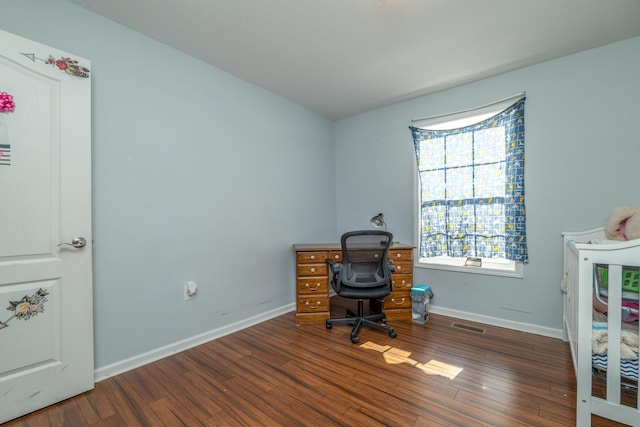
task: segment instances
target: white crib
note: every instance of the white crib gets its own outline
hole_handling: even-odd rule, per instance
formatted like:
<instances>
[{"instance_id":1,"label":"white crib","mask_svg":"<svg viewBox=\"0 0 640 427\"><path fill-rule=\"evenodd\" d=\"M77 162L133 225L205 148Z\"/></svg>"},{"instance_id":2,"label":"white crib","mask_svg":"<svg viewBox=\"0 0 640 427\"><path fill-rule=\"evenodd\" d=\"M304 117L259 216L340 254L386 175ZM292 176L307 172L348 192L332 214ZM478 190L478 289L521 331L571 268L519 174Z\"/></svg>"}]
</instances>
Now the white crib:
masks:
<instances>
[{"instance_id":1,"label":"white crib","mask_svg":"<svg viewBox=\"0 0 640 427\"><path fill-rule=\"evenodd\" d=\"M608 266L608 339L610 343L619 343L622 329L622 291L623 267L640 267L640 239L625 242L600 244L588 243L594 241L602 241L606 240L603 227L588 231L563 233L564 246L563 325L564 340L570 343L574 369L577 381L577 402L576 425L582 427L591 425L591 414L634 426L640 426L640 399L636 398L635 407L625 405L621 403L621 353L619 345L609 345L607 354L606 399L592 396L592 336L594 281L596 277L596 264Z\"/></svg>"}]
</instances>

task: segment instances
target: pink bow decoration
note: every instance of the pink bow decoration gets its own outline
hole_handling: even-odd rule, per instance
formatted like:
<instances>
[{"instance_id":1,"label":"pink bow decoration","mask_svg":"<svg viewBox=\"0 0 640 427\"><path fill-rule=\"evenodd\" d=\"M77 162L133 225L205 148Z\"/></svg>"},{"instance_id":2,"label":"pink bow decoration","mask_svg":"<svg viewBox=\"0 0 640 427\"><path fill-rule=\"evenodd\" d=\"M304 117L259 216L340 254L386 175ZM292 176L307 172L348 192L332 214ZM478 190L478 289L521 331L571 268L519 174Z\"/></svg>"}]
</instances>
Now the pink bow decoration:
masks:
<instances>
[{"instance_id":1,"label":"pink bow decoration","mask_svg":"<svg viewBox=\"0 0 640 427\"><path fill-rule=\"evenodd\" d=\"M13 100L13 96L5 92L0 92L0 112L14 112L15 106L15 104Z\"/></svg>"}]
</instances>

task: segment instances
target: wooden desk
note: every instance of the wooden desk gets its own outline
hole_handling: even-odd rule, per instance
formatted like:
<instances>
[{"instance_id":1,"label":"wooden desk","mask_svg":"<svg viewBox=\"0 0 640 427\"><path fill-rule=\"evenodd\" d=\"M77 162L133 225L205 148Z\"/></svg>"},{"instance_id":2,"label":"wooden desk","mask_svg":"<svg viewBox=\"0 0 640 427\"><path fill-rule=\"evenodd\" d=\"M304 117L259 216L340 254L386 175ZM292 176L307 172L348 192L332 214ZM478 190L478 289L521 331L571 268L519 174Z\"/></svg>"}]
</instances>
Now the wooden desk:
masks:
<instances>
[{"instance_id":1,"label":"wooden desk","mask_svg":"<svg viewBox=\"0 0 640 427\"><path fill-rule=\"evenodd\" d=\"M329 269L325 259L330 258L337 262L342 262L342 253L340 244L293 244L296 258L296 325L324 323L330 316L329 293L330 289L329 276ZM410 290L413 284L413 246L399 243L395 243L390 247L389 258L393 260L395 271L392 276L393 290L391 294L385 298L380 309L384 312L388 320L411 320L411 305Z\"/></svg>"}]
</instances>

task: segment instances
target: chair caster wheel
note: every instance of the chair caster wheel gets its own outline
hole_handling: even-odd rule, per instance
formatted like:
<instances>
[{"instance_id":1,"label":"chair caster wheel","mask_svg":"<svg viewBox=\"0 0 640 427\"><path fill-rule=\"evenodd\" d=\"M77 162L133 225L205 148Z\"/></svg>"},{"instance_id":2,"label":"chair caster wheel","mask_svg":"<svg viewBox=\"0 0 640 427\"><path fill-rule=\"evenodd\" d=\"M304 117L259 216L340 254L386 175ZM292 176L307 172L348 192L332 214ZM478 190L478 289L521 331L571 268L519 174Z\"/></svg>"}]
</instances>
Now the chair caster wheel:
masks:
<instances>
[{"instance_id":1,"label":"chair caster wheel","mask_svg":"<svg viewBox=\"0 0 640 427\"><path fill-rule=\"evenodd\" d=\"M351 336L351 341L353 344L357 344L359 342L359 338L356 336Z\"/></svg>"},{"instance_id":2,"label":"chair caster wheel","mask_svg":"<svg viewBox=\"0 0 640 427\"><path fill-rule=\"evenodd\" d=\"M332 329L332 323L330 321L326 321L326 325L325 323L326 329Z\"/></svg>"},{"instance_id":3,"label":"chair caster wheel","mask_svg":"<svg viewBox=\"0 0 640 427\"><path fill-rule=\"evenodd\" d=\"M389 336L392 338L396 338L397 337L397 333L393 330L390 330L389 332Z\"/></svg>"}]
</instances>

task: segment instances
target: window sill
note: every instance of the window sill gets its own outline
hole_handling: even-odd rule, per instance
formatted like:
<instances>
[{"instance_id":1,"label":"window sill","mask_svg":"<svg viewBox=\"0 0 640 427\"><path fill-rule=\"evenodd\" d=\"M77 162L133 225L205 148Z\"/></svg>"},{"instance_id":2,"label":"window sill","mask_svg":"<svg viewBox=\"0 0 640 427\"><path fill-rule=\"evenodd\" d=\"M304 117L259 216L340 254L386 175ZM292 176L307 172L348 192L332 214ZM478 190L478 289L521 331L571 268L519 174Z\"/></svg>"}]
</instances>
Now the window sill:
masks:
<instances>
[{"instance_id":1,"label":"window sill","mask_svg":"<svg viewBox=\"0 0 640 427\"><path fill-rule=\"evenodd\" d=\"M416 268L421 268L475 274L516 278L524 278L524 265L522 262L508 263L484 261L482 267L465 266L463 260L459 259L444 259L430 260L420 259L415 265Z\"/></svg>"}]
</instances>

